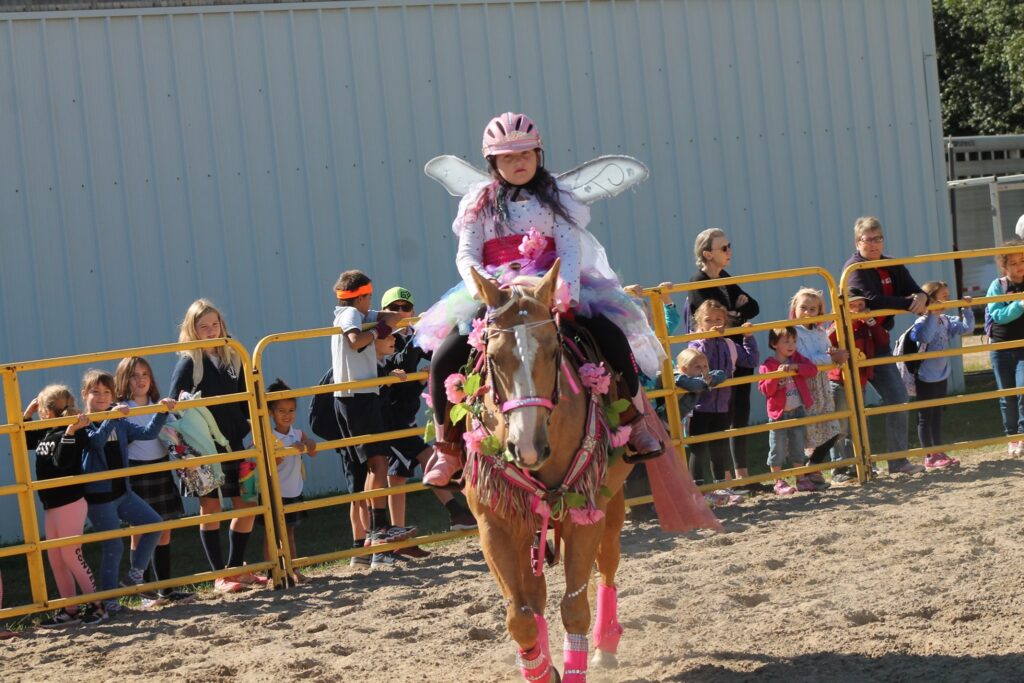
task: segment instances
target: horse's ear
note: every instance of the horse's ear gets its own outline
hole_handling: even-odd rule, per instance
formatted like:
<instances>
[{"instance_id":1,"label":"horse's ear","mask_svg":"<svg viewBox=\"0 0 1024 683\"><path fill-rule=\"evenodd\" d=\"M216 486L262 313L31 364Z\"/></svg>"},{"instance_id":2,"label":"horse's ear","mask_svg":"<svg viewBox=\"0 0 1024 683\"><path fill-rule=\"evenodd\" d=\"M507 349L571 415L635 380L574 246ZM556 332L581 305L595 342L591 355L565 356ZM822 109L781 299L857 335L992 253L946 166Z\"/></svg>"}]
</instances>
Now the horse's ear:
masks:
<instances>
[{"instance_id":1,"label":"horse's ear","mask_svg":"<svg viewBox=\"0 0 1024 683\"><path fill-rule=\"evenodd\" d=\"M500 303L500 289L493 281L481 275L476 268L471 268L470 271L475 285L482 301L490 308L497 308Z\"/></svg>"},{"instance_id":2,"label":"horse's ear","mask_svg":"<svg viewBox=\"0 0 1024 683\"><path fill-rule=\"evenodd\" d=\"M552 306L560 269L560 259L556 259L547 273L543 277L537 286L534 290L534 295L537 299L549 306Z\"/></svg>"}]
</instances>

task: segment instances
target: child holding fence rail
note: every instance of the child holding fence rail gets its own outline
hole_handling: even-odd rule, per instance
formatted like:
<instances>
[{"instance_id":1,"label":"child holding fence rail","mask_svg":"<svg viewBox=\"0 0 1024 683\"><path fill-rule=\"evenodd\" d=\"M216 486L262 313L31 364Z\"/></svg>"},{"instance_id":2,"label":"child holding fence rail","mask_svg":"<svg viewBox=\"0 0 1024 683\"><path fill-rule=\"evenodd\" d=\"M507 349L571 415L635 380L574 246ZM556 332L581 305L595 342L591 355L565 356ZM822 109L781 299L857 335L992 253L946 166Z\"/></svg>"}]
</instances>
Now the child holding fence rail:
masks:
<instances>
[{"instance_id":1,"label":"child holding fence rail","mask_svg":"<svg viewBox=\"0 0 1024 683\"><path fill-rule=\"evenodd\" d=\"M974 328L974 315L970 305L972 298L964 295L964 300L967 305L962 311L962 317L946 315L942 310L933 310L918 318L910 330L910 336L918 344L919 350L938 351L948 349L953 338L972 332ZM948 357L921 360L914 378L917 400L927 400L945 397L950 369ZM919 409L917 429L921 446L928 447L942 444L941 425L943 406ZM949 287L944 281L930 281L922 285L922 289L928 296L928 304L945 303L949 298ZM942 469L959 465L959 461L941 452L933 452L925 456L924 463L927 470Z\"/></svg>"},{"instance_id":2,"label":"child holding fence rail","mask_svg":"<svg viewBox=\"0 0 1024 683\"><path fill-rule=\"evenodd\" d=\"M339 304L335 308L333 325L342 332L331 337L332 364L335 383L374 379L378 377L377 345L393 343L388 341L398 317L395 313L372 311L372 280L358 269L342 272L333 287ZM336 406L345 438L378 434L386 431L379 385L356 389L335 391ZM383 443L363 443L345 450L345 462L353 492L386 488L387 482L387 448ZM370 500L369 535L360 512L360 504L351 505L351 517L354 547L361 547L365 542L376 545L407 539L415 535L415 527L390 526L387 515L386 496ZM392 566L395 561L393 553L378 553L373 555L371 566ZM376 323L369 329L363 330L364 323ZM353 564L360 564L354 557Z\"/></svg>"},{"instance_id":3,"label":"child holding fence rail","mask_svg":"<svg viewBox=\"0 0 1024 683\"><path fill-rule=\"evenodd\" d=\"M890 341L888 331L873 318L853 320L853 345L862 361L875 357L877 349L888 349ZM845 411L848 407L845 390L845 379L849 369L845 367L830 370L828 374L830 382L834 404L837 411ZM839 421L841 432L831 452L831 461L836 462L854 457L850 436L850 419L843 419ZM866 309L867 302L863 291L855 287L849 287L845 297L846 309L852 314L863 313ZM846 484L856 480L853 471L849 466L833 470L832 485ZM867 367L859 369L859 378L862 389L872 379L875 367ZM834 347L839 343L835 325L831 325L829 336L830 344Z\"/></svg>"},{"instance_id":4,"label":"child holding fence rail","mask_svg":"<svg viewBox=\"0 0 1024 683\"><path fill-rule=\"evenodd\" d=\"M302 502L303 480L301 455L303 451L311 457L316 455L317 447L316 441L294 427L297 407L297 400L292 398L269 401L267 405L273 425L272 437L276 440L275 448L296 448L301 452L297 454L277 457L278 482L283 505L288 505ZM286 513L285 518L289 551L292 558L296 557L295 528L309 515L304 511ZM267 392L287 391L291 388L281 380L277 379L266 388ZM306 577L295 569L289 578L296 584L305 581ZM270 560L269 546L265 537L264 546L264 560Z\"/></svg>"},{"instance_id":5,"label":"child holding fence rail","mask_svg":"<svg viewBox=\"0 0 1024 683\"><path fill-rule=\"evenodd\" d=\"M816 365L830 365L834 363L844 363L849 357L848 351L838 348L830 341L826 324L822 323L797 324L797 352ZM804 448L810 452L809 457L811 464L823 463L840 435L841 430L837 419L806 425L807 440ZM825 315L826 307L822 291L807 287L801 287L790 301L789 319L797 320ZM835 405L827 373L821 372L806 380L814 403L807 411L807 415L820 415L835 412ZM819 471L806 476L820 489L828 488L828 484Z\"/></svg>"},{"instance_id":6,"label":"child holding fence rail","mask_svg":"<svg viewBox=\"0 0 1024 683\"><path fill-rule=\"evenodd\" d=\"M183 391L192 394L198 391L205 398L247 391L241 357L232 347L225 345L203 350L182 351L172 375L170 394L178 399ZM246 548L255 522L253 515L231 519L228 537L228 562L222 558L220 522L205 523L200 526L200 539L212 571L243 566ZM226 324L219 310L208 299L198 299L190 305L180 326L179 341L183 343L230 337ZM244 401L208 406L219 429L229 442L228 448L217 447L217 452L244 451L243 441L250 431L248 411ZM220 463L225 478L224 485L199 498L202 514L214 514L222 511L221 497L230 498L235 510L254 505L242 499L239 480L240 460ZM248 572L215 581L215 589L223 593L238 592L246 586L267 584L266 578Z\"/></svg>"},{"instance_id":7,"label":"child holding fence rail","mask_svg":"<svg viewBox=\"0 0 1024 683\"><path fill-rule=\"evenodd\" d=\"M423 384L418 381L380 387L388 431L413 428L420 408ZM402 486L413 475L417 465L425 467L432 451L420 435L416 435L384 442L388 450L388 486ZM378 368L381 376L392 375L404 379L408 373L416 372L422 362L431 355L412 343L414 330L407 325L391 334L394 346ZM478 525L472 514L451 491L434 488L434 494L449 514L451 531L474 529ZM415 317L415 306L411 290L397 286L385 291L381 301L382 310L396 314L398 320ZM399 527L404 526L406 518L406 494L395 494L388 499L392 523ZM416 559L428 556L429 552L416 545L395 551L397 555Z\"/></svg>"},{"instance_id":8,"label":"child holding fence rail","mask_svg":"<svg viewBox=\"0 0 1024 683\"><path fill-rule=\"evenodd\" d=\"M117 400L133 407L151 405L159 401L160 395L150 365L144 358L133 356L121 360L115 372L115 395ZM178 488L170 471L131 476L132 490L160 515L163 520L177 519L184 515L184 509ZM128 465L135 466L169 461L167 449L159 439L134 440L128 444ZM153 562L147 569L147 581L167 580L171 578L171 529L162 531L153 558ZM158 590L159 602L169 602L193 599L192 594L168 588ZM124 419L143 427L150 420L148 416L130 416ZM137 549L140 536L132 536L131 545L133 551Z\"/></svg>"},{"instance_id":9,"label":"child holding fence rail","mask_svg":"<svg viewBox=\"0 0 1024 683\"><path fill-rule=\"evenodd\" d=\"M70 425L51 429L47 431L35 430L26 433L27 446L36 452L36 481L78 475L82 473L82 452L87 442L83 429L89 424L88 419L77 410L71 389L63 385L48 385L29 405L24 415L26 422L37 412L44 419L78 415L78 420ZM87 510L84 484L78 484L52 489L42 489L37 492L44 509L45 532L47 540L79 535L83 533ZM61 598L73 598L76 594L76 584L82 594L96 592L94 576L83 556L81 543L47 550L47 557ZM55 627L79 624L94 625L106 620L107 614L101 602L95 602L87 610L74 606L59 610L38 625L42 627Z\"/></svg>"},{"instance_id":10,"label":"child holding fence rail","mask_svg":"<svg viewBox=\"0 0 1024 683\"><path fill-rule=\"evenodd\" d=\"M758 366L759 354L753 334L745 334L742 338L742 344L737 344L733 339L720 336L691 341L689 347L701 352L707 359L710 371L720 370L726 379L733 377L737 367L751 368ZM699 396L690 419L690 436L721 432L729 428L731 421L731 387L713 389ZM690 470L698 484L703 476L704 463L709 462L714 482L724 481L730 455L728 439L717 440L691 445ZM729 313L724 305L713 299L707 299L699 306L694 314L694 324L697 332L720 332L726 328ZM724 496L738 495L734 491L721 490Z\"/></svg>"},{"instance_id":11,"label":"child holding fence rail","mask_svg":"<svg viewBox=\"0 0 1024 683\"><path fill-rule=\"evenodd\" d=\"M82 468L85 473L110 471L127 467L127 447L132 440L156 438L167 419L167 412L161 412L150 417L145 428L123 419L108 419L97 425L89 425L84 428L88 440L82 452ZM89 520L96 531L107 531L119 528L122 522L135 526L158 523L162 518L133 491L128 478L118 477L85 484ZM113 375L99 370L90 370L85 373L82 383L82 396L86 413L103 412L112 410L127 414L130 408L124 403L114 404L115 384ZM144 571L151 561L161 532L141 534L137 547L132 552L128 575L121 585L130 586L144 583ZM117 588L119 567L124 545L120 537L101 542L100 591ZM119 610L119 602L109 599L104 605L109 613ZM176 402L168 397L159 402L172 411ZM155 594L143 594L144 599L155 600Z\"/></svg>"},{"instance_id":12,"label":"child holding fence rail","mask_svg":"<svg viewBox=\"0 0 1024 683\"><path fill-rule=\"evenodd\" d=\"M1024 340L1024 300L988 303L985 313L985 332L992 343ZM988 297L1024 292L1024 239L1016 239L1005 242L1003 246L1021 246L1022 253L999 254L995 259L1002 276L992 282L986 293ZM997 386L1000 390L1024 387L1024 347L991 351L990 358ZM1024 436L1024 399L1017 394L1000 398L999 403L1006 436ZM1014 440L1007 445L1010 456L1024 456L1024 440Z\"/></svg>"},{"instance_id":13,"label":"child holding fence rail","mask_svg":"<svg viewBox=\"0 0 1024 683\"><path fill-rule=\"evenodd\" d=\"M804 417L814 404L807 379L817 375L817 367L797 351L797 331L794 326L769 330L768 345L774 352L759 369L759 374L767 374L779 371L798 373L794 376L777 379L772 378L759 380L758 386L767 399L767 412L771 422ZM781 471L785 466L798 467L807 463L804 448L806 433L804 426L773 429L769 434L769 449L768 464L773 472ZM777 479L774 488L776 495L790 495L798 491L817 490L817 485L806 476L799 476L796 489L781 478Z\"/></svg>"}]
</instances>

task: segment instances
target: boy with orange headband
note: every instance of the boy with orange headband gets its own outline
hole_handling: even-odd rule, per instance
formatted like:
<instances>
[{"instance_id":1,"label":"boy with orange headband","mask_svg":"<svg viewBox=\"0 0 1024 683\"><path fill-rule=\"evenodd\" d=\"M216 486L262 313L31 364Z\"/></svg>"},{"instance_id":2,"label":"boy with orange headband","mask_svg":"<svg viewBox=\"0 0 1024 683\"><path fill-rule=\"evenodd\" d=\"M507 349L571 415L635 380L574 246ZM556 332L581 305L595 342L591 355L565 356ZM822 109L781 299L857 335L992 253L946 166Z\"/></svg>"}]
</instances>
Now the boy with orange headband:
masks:
<instances>
[{"instance_id":1,"label":"boy with orange headband","mask_svg":"<svg viewBox=\"0 0 1024 683\"><path fill-rule=\"evenodd\" d=\"M341 332L331 337L332 363L335 383L378 379L377 345L385 343L399 317L396 313L370 311L373 290L370 278L359 270L348 270L340 275L334 287L338 301L333 323ZM335 392L335 401L344 437L354 437L386 432L379 385ZM388 449L383 442L356 445L347 449L344 456L352 492L387 487ZM354 546L361 547L366 539L373 545L407 539L416 533L415 527L393 527L387 522L386 497L378 497L371 501L369 521L363 518L364 504L352 504L351 513ZM389 552L373 555L371 566L392 565L395 559ZM368 521L370 534L366 535Z\"/></svg>"}]
</instances>

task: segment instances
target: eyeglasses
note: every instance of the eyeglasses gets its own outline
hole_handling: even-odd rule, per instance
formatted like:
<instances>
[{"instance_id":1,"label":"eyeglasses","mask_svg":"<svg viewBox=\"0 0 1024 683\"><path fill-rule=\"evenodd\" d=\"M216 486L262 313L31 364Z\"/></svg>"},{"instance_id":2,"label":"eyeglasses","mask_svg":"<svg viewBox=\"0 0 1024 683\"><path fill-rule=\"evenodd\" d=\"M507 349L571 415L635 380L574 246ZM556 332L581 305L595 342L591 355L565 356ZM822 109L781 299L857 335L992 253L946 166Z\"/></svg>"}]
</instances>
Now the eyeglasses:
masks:
<instances>
[{"instance_id":1,"label":"eyeglasses","mask_svg":"<svg viewBox=\"0 0 1024 683\"><path fill-rule=\"evenodd\" d=\"M387 306L386 309L393 312L410 312L414 310L414 305L410 303L392 303Z\"/></svg>"},{"instance_id":2,"label":"eyeglasses","mask_svg":"<svg viewBox=\"0 0 1024 683\"><path fill-rule=\"evenodd\" d=\"M871 244L881 244L884 240L884 236L878 235L879 236L868 237L864 237L860 238L860 242Z\"/></svg>"},{"instance_id":3,"label":"eyeglasses","mask_svg":"<svg viewBox=\"0 0 1024 683\"><path fill-rule=\"evenodd\" d=\"M727 252L731 251L732 247L731 243L726 243L717 249L723 252Z\"/></svg>"}]
</instances>

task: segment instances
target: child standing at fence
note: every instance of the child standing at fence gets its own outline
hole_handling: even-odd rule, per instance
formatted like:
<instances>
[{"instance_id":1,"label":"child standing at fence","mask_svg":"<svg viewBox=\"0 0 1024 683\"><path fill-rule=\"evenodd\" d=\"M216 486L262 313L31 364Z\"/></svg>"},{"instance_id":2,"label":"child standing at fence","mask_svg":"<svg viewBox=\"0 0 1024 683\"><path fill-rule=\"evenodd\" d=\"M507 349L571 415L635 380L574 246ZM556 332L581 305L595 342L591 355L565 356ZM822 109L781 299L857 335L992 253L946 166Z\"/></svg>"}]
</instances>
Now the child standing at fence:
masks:
<instances>
[{"instance_id":1,"label":"child standing at fence","mask_svg":"<svg viewBox=\"0 0 1024 683\"><path fill-rule=\"evenodd\" d=\"M853 320L853 345L862 360L874 358L876 354L876 349L888 349L890 340L888 331L874 318ZM845 389L845 378L848 372L848 368L838 368L828 371L834 404L837 411L846 411L848 406ZM836 462L853 457L853 450L850 438L850 419L843 419L839 421L841 432L831 452L831 461ZM852 315L864 312L867 307L867 300L863 291L856 287L849 287L845 299L847 309ZM832 485L846 484L856 480L853 471L849 466L833 470ZM862 389L873 378L874 368L870 366L859 370L859 378ZM835 348L839 342L834 324L829 331L829 343Z\"/></svg>"},{"instance_id":2,"label":"child standing at fence","mask_svg":"<svg viewBox=\"0 0 1024 683\"><path fill-rule=\"evenodd\" d=\"M771 422L804 417L814 403L807 380L817 374L817 367L797 351L797 331L794 326L769 330L768 346L775 352L759 369L759 374L767 374L780 371L798 374L778 379L761 379L758 384L760 390L767 398L767 412ZM773 472L779 472L787 466L798 467L807 463L804 449L806 432L804 426L773 429L769 434L769 449L768 464ZM777 479L774 488L777 495L791 495L797 490L808 491L817 489L816 484L805 476L799 476L796 490L782 478Z\"/></svg>"},{"instance_id":3,"label":"child standing at fence","mask_svg":"<svg viewBox=\"0 0 1024 683\"><path fill-rule=\"evenodd\" d=\"M378 373L377 344L390 337L398 317L395 313L371 311L373 286L371 279L361 271L349 270L340 274L334 288L337 299L333 324L342 331L331 338L332 363L335 383L377 379ZM379 385L356 389L335 391L336 405L346 438L378 434L386 430ZM346 465L354 474L349 476L355 491L382 489L387 485L387 449L381 442L356 445L346 451ZM370 504L369 533L367 537L356 505L352 506L353 545L362 545L363 535L372 546L411 538L417 530L413 527L390 526L387 519L386 497L373 498ZM370 560L373 566L394 565L394 554L378 553ZM376 323L369 329L363 329L364 323Z\"/></svg>"},{"instance_id":4,"label":"child standing at fence","mask_svg":"<svg viewBox=\"0 0 1024 683\"><path fill-rule=\"evenodd\" d=\"M247 392L240 355L229 345L201 350L182 351L172 375L170 394L177 399L183 391L191 394L200 391L203 398ZM243 566L246 548L255 522L254 515L232 519L228 536L228 562L222 558L220 522L205 523L200 526L200 540L212 570ZM226 324L219 310L208 299L198 299L190 305L180 325L179 342L183 343L230 337ZM217 447L218 452L239 451L244 449L243 441L251 430L246 402L242 399L238 402L209 406L217 426L230 443L228 448ZM220 463L225 478L224 485L199 498L202 514L222 512L221 497L230 498L235 510L254 505L242 499L239 481L240 460ZM248 585L266 585L266 578L250 573L242 573L237 576L215 580L215 589L223 593L236 592Z\"/></svg>"},{"instance_id":5,"label":"child standing at fence","mask_svg":"<svg viewBox=\"0 0 1024 683\"><path fill-rule=\"evenodd\" d=\"M51 429L47 431L35 430L26 433L27 446L36 452L36 481L77 475L82 473L82 451L88 441L83 430L89 423L88 419L77 410L71 389L62 385L48 385L29 405L24 415L26 422L37 412L44 419L78 415L79 419L70 425ZM45 532L48 540L83 534L87 510L84 484L77 484L53 489L41 489L37 492L44 509ZM81 595L96 591L94 576L83 556L81 543L47 550L47 558L61 598L73 598L76 594L76 583ZM99 623L106 619L107 615L102 603L96 602L88 610L73 606L59 610L38 625L45 627L54 627L84 623L90 625Z\"/></svg>"},{"instance_id":6,"label":"child standing at fence","mask_svg":"<svg viewBox=\"0 0 1024 683\"><path fill-rule=\"evenodd\" d=\"M826 323L809 323L795 326L797 333L797 352L814 365L829 365L835 363L845 363L849 356L847 351L835 347L829 340ZM804 448L810 451L810 462L814 464L824 462L840 435L840 427L837 419L806 425L807 440ZM823 292L802 286L790 301L789 319L797 320L825 315L826 309ZM835 406L827 373L821 372L807 380L813 402L807 415L820 415L835 412ZM829 485L819 471L807 476L821 490Z\"/></svg>"},{"instance_id":7,"label":"child standing at fence","mask_svg":"<svg viewBox=\"0 0 1024 683\"><path fill-rule=\"evenodd\" d=\"M122 359L115 372L115 398L131 407L150 405L159 401L160 395L149 364L144 358L135 356ZM170 471L131 476L132 490L160 515L163 520L177 519L185 514L179 491ZM166 447L157 439L131 441L128 446L128 466L134 466L164 462L169 460ZM147 569L147 581L167 580L171 578L171 529L162 531L154 553L153 562ZM191 594L169 588L159 589L158 596L160 601L177 601L193 598ZM149 416L139 415L124 419L143 427L150 420ZM131 538L132 551L137 549L140 537L136 535Z\"/></svg>"},{"instance_id":8,"label":"child standing at fence","mask_svg":"<svg viewBox=\"0 0 1024 683\"><path fill-rule=\"evenodd\" d=\"M962 309L962 317L946 315L942 310L933 310L918 318L909 332L911 337L922 349L926 346L928 351L938 351L948 349L952 340L959 336L972 332L974 328L974 315L970 305L972 297L963 296L967 307ZM921 360L914 380L918 401L945 397L950 369L948 357ZM942 406L918 409L918 437L923 448L942 444L941 430ZM930 281L922 285L922 289L928 296L928 304L945 303L949 298L949 287L944 281ZM924 463L928 470L939 469L959 465L959 461L940 451L925 456Z\"/></svg>"},{"instance_id":9,"label":"child standing at fence","mask_svg":"<svg viewBox=\"0 0 1024 683\"><path fill-rule=\"evenodd\" d=\"M128 466L128 443L134 440L155 439L167 419L167 412L161 412L150 417L145 428L123 419L108 419L99 424L84 427L88 441L82 453L82 468L85 473L112 471ZM106 531L119 528L123 522L133 526L158 523L162 518L132 490L128 478L120 477L85 484L89 520L96 531ZM113 376L101 370L90 370L85 373L82 383L82 396L86 412L118 411L126 415L130 408L125 404L114 405L115 385ZM144 582L144 571L151 561L161 532L151 532L141 535L136 548L131 555L130 567L124 585L137 585ZM120 561L123 553L123 542L120 537L101 542L100 590L110 590L117 587ZM120 607L115 599L104 603L108 612L117 611ZM173 410L176 402L168 397L159 401L169 410Z\"/></svg>"},{"instance_id":10,"label":"child standing at fence","mask_svg":"<svg viewBox=\"0 0 1024 683\"><path fill-rule=\"evenodd\" d=\"M389 431L415 427L424 384L417 382L406 382L381 388L381 399L384 406ZM432 450L420 435L387 441L385 445L389 450L388 485L392 487L403 485L413 475L417 465L425 467ZM391 335L394 345L392 352L385 357L380 368L380 375L393 375L403 379L409 373L416 372L423 360L429 359L429 354L412 343L414 330L406 325ZM449 528L454 531L477 528L476 521L468 509L450 491L434 488L434 494L449 514ZM416 316L412 292L406 288L398 286L385 291L381 301L382 310L396 314L398 321ZM406 518L405 493L389 496L388 501L392 524L404 526ZM421 558L430 554L416 545L394 552L405 557Z\"/></svg>"},{"instance_id":11,"label":"child standing at fence","mask_svg":"<svg viewBox=\"0 0 1024 683\"><path fill-rule=\"evenodd\" d=\"M278 482L283 505L288 505L302 502L303 480L301 455L303 451L313 458L316 454L317 444L315 440L294 427L298 402L293 397L268 402L267 406L273 426L272 436L275 440L275 449L296 447L301 452L297 454L277 457ZM291 557L296 557L295 528L308 516L305 511L285 513L288 546ZM267 392L287 391L291 388L281 380L277 379L266 388ZM289 576L293 582L298 583L304 581L306 577L296 570ZM270 560L269 546L265 537L264 546L264 560Z\"/></svg>"},{"instance_id":12,"label":"child standing at fence","mask_svg":"<svg viewBox=\"0 0 1024 683\"><path fill-rule=\"evenodd\" d=\"M753 368L758 365L759 355L756 342L752 334L744 334L741 344L737 344L731 339L720 336L691 341L689 347L701 352L707 359L709 371L721 371L726 379L731 378L737 367ZM731 417L730 411L731 387L712 389L698 396L690 422L690 436L721 432L729 428ZM691 445L690 470L696 482L701 483L705 462L710 465L713 481L724 481L730 455L728 439L723 439ZM720 332L726 328L729 311L715 299L707 299L699 306L694 314L694 324L697 332ZM723 490L724 495L732 495L736 492Z\"/></svg>"},{"instance_id":13,"label":"child standing at fence","mask_svg":"<svg viewBox=\"0 0 1024 683\"><path fill-rule=\"evenodd\" d=\"M984 317L986 334L993 343L1024 340L1024 300L1018 299L1013 301L988 303ZM1022 253L999 254L995 259L1002 276L994 280L989 287L986 296L995 296L1024 292L1024 240L1015 239L1006 242L1003 246L1021 246ZM989 352L998 390L1024 387L1024 347ZM999 403L1006 436L1024 436L1024 399L1016 394L1000 398ZM1014 440L1007 445L1010 456L1024 456L1024 441Z\"/></svg>"}]
</instances>

